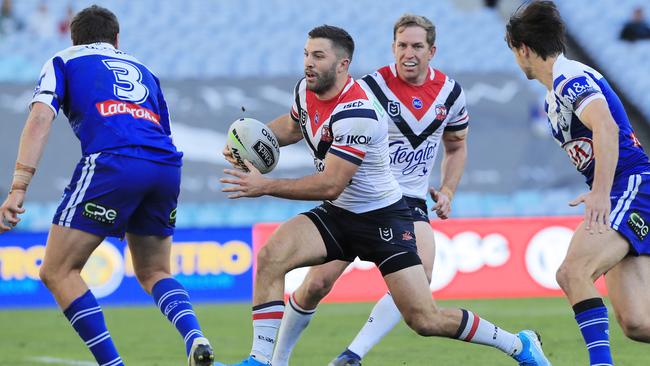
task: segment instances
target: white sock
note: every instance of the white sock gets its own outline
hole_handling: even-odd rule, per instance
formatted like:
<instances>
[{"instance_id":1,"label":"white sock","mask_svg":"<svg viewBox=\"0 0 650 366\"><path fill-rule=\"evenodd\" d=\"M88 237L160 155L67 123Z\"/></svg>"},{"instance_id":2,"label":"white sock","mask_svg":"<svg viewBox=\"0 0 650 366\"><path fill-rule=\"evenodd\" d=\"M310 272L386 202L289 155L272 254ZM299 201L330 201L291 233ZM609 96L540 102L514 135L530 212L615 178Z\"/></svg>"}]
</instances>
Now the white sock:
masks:
<instances>
[{"instance_id":1,"label":"white sock","mask_svg":"<svg viewBox=\"0 0 650 366\"><path fill-rule=\"evenodd\" d=\"M273 354L272 363L273 366L287 366L292 352L303 331L308 325L316 310L307 310L300 307L295 300L294 293L289 297L289 305L285 310L279 330L275 349Z\"/></svg>"},{"instance_id":2,"label":"white sock","mask_svg":"<svg viewBox=\"0 0 650 366\"><path fill-rule=\"evenodd\" d=\"M401 314L396 306L390 293L386 293L376 304L372 310L370 315L366 323L349 346L348 349L363 358L373 346L377 344L401 319Z\"/></svg>"},{"instance_id":3,"label":"white sock","mask_svg":"<svg viewBox=\"0 0 650 366\"><path fill-rule=\"evenodd\" d=\"M455 338L469 342L479 344L492 346L502 351L511 356L520 353L522 349L522 345L521 341L517 335L508 332L496 326L490 322L482 318L470 311L460 309L463 313L463 317Z\"/></svg>"},{"instance_id":4,"label":"white sock","mask_svg":"<svg viewBox=\"0 0 650 366\"><path fill-rule=\"evenodd\" d=\"M285 307L283 301L274 301L254 306L252 314L253 320L253 339L251 351L251 355L259 361L263 363L268 363L271 359L278 329L280 325Z\"/></svg>"}]
</instances>

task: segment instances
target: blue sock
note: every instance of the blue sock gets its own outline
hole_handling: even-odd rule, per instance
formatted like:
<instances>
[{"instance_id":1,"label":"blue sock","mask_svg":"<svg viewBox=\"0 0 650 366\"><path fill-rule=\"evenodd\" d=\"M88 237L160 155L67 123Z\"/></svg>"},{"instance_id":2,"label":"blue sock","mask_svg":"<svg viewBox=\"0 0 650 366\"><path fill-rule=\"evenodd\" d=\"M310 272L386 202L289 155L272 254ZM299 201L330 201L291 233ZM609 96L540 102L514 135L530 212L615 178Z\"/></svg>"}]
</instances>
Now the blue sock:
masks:
<instances>
[{"instance_id":1,"label":"blue sock","mask_svg":"<svg viewBox=\"0 0 650 366\"><path fill-rule=\"evenodd\" d=\"M103 313L93 294L89 290L80 297L74 300L64 312L65 315L91 352L100 366L125 366L118 353L105 324Z\"/></svg>"},{"instance_id":2,"label":"blue sock","mask_svg":"<svg viewBox=\"0 0 650 366\"><path fill-rule=\"evenodd\" d=\"M592 298L580 302L574 305L575 318L582 333L589 355L590 361L590 365L595 365L604 366L613 364L610 348L609 335L609 325L607 309L604 304L602 298Z\"/></svg>"},{"instance_id":3,"label":"blue sock","mask_svg":"<svg viewBox=\"0 0 650 366\"><path fill-rule=\"evenodd\" d=\"M176 280L172 278L166 278L159 281L153 286L152 295L159 309L176 328L184 339L187 354L188 356L194 339L198 337L204 337L192 307L188 293L182 285Z\"/></svg>"}]
</instances>

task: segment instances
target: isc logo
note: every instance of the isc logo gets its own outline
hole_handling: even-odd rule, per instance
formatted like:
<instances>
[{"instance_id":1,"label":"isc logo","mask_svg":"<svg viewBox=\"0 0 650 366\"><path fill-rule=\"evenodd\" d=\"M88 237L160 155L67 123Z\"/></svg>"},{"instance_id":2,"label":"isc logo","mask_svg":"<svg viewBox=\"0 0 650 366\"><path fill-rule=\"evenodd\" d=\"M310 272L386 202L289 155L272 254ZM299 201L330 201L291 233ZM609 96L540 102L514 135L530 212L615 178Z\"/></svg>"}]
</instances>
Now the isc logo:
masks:
<instances>
[{"instance_id":1,"label":"isc logo","mask_svg":"<svg viewBox=\"0 0 650 366\"><path fill-rule=\"evenodd\" d=\"M362 106L362 101L357 101L353 102L347 104L342 108L345 109L354 108Z\"/></svg>"}]
</instances>

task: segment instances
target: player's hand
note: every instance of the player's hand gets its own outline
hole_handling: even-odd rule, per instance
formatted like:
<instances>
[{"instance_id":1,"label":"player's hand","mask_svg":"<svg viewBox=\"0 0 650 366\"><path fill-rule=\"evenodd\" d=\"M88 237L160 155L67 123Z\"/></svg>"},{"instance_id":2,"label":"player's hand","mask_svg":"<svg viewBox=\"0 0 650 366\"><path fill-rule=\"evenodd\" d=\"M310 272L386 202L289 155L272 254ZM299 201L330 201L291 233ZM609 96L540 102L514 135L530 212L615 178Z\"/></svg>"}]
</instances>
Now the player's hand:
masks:
<instances>
[{"instance_id":1,"label":"player's hand","mask_svg":"<svg viewBox=\"0 0 650 366\"><path fill-rule=\"evenodd\" d=\"M10 230L18 224L21 220L17 215L24 213L23 203L25 194L25 192L20 190L13 190L8 196L0 208L0 234Z\"/></svg>"},{"instance_id":2,"label":"player's hand","mask_svg":"<svg viewBox=\"0 0 650 366\"><path fill-rule=\"evenodd\" d=\"M224 172L232 177L221 178L219 182L233 185L222 189L222 192L233 193L228 195L228 198L233 199L244 197L258 197L266 194L265 189L269 180L263 176L255 166L247 160L243 160L249 172L243 172L239 170L228 169L224 169Z\"/></svg>"},{"instance_id":3,"label":"player's hand","mask_svg":"<svg viewBox=\"0 0 650 366\"><path fill-rule=\"evenodd\" d=\"M449 196L443 192L439 191L432 187L428 190L435 204L431 210L435 212L438 217L443 220L448 219L451 211L451 200Z\"/></svg>"},{"instance_id":4,"label":"player's hand","mask_svg":"<svg viewBox=\"0 0 650 366\"><path fill-rule=\"evenodd\" d=\"M246 169L239 164L232 154L230 148L226 145L223 150L222 153L224 157L234 168L246 171Z\"/></svg>"},{"instance_id":5,"label":"player's hand","mask_svg":"<svg viewBox=\"0 0 650 366\"><path fill-rule=\"evenodd\" d=\"M570 206L574 207L582 203L585 205L584 222L585 220L585 229L591 233L589 234L603 233L610 229L610 221L611 203L609 194L602 194L591 191L581 195L569 203Z\"/></svg>"}]
</instances>

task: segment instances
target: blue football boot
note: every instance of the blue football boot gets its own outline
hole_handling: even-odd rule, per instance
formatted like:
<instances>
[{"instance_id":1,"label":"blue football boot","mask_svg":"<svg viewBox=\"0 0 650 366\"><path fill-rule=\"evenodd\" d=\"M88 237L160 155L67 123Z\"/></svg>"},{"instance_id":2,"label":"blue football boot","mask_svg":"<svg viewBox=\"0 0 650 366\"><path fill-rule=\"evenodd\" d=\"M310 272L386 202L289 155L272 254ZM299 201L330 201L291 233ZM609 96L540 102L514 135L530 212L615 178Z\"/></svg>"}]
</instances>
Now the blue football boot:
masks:
<instances>
[{"instance_id":1,"label":"blue football boot","mask_svg":"<svg viewBox=\"0 0 650 366\"><path fill-rule=\"evenodd\" d=\"M249 356L249 357L241 362L236 364L228 365L216 362L215 361L214 366L267 366L271 365L267 363L263 363L257 360L252 356Z\"/></svg>"},{"instance_id":2,"label":"blue football boot","mask_svg":"<svg viewBox=\"0 0 650 366\"><path fill-rule=\"evenodd\" d=\"M338 356L327 365L330 366L361 366L361 360L359 356L350 350L347 349Z\"/></svg>"},{"instance_id":3,"label":"blue football boot","mask_svg":"<svg viewBox=\"0 0 650 366\"><path fill-rule=\"evenodd\" d=\"M551 366L550 361L545 356L541 347L541 338L537 332L530 330L524 330L518 333L518 335L522 343L523 347L522 351L517 355L512 357L517 361L518 361L520 366Z\"/></svg>"}]
</instances>

